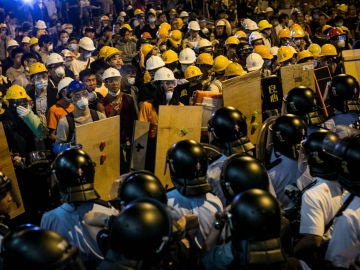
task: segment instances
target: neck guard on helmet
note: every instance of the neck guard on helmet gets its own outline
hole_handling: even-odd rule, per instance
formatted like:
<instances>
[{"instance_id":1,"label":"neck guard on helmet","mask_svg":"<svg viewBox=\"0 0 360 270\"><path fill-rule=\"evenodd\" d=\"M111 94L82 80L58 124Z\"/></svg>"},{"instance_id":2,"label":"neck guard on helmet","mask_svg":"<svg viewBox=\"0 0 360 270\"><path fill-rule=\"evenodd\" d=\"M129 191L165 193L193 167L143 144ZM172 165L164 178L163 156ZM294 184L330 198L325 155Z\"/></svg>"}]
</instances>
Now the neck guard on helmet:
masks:
<instances>
[{"instance_id":1,"label":"neck guard on helmet","mask_svg":"<svg viewBox=\"0 0 360 270\"><path fill-rule=\"evenodd\" d=\"M250 141L248 137L244 136L234 141L228 142L223 142L225 141L215 139L212 143L214 145L220 148L223 153L227 156L229 156L235 153L245 153L250 155L254 155L255 147Z\"/></svg>"},{"instance_id":2,"label":"neck guard on helmet","mask_svg":"<svg viewBox=\"0 0 360 270\"><path fill-rule=\"evenodd\" d=\"M88 184L84 184L77 186L67 187L61 188L63 187L60 187L60 191L62 196L62 200L69 203L76 202L83 202L95 200L99 198L100 198L99 194L95 191L93 183L86 183Z\"/></svg>"},{"instance_id":3,"label":"neck guard on helmet","mask_svg":"<svg viewBox=\"0 0 360 270\"><path fill-rule=\"evenodd\" d=\"M211 186L206 180L206 176L200 176L200 177L193 179L178 178L172 177L172 181L177 190L183 195L187 197L201 195L206 193L212 191L212 187Z\"/></svg>"}]
</instances>

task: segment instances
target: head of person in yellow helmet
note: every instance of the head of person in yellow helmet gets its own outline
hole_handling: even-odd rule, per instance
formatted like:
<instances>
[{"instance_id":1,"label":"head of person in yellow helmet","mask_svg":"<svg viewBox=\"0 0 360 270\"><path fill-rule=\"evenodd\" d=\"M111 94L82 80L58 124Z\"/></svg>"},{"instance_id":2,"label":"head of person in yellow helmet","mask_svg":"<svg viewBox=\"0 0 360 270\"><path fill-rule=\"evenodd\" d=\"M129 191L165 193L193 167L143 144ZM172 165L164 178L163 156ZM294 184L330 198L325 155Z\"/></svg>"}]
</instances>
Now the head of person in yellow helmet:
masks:
<instances>
[{"instance_id":1,"label":"head of person in yellow helmet","mask_svg":"<svg viewBox=\"0 0 360 270\"><path fill-rule=\"evenodd\" d=\"M229 59L234 61L238 58L237 53L237 47L240 42L235 36L231 36L227 38L225 42L226 55Z\"/></svg>"},{"instance_id":2,"label":"head of person in yellow helmet","mask_svg":"<svg viewBox=\"0 0 360 270\"><path fill-rule=\"evenodd\" d=\"M179 52L181 49L181 44L183 37L182 32L180 30L174 29L176 30L173 30L169 33L168 46L170 48L177 52Z\"/></svg>"},{"instance_id":3,"label":"head of person in yellow helmet","mask_svg":"<svg viewBox=\"0 0 360 270\"><path fill-rule=\"evenodd\" d=\"M290 47L292 46L280 46L278 52L277 56L277 60L280 64L282 66L289 65L293 63L295 54L293 48Z\"/></svg>"},{"instance_id":4,"label":"head of person in yellow helmet","mask_svg":"<svg viewBox=\"0 0 360 270\"><path fill-rule=\"evenodd\" d=\"M240 42L246 42L247 44L248 40L246 33L242 30L238 30L235 34L234 36L239 39Z\"/></svg>"},{"instance_id":5,"label":"head of person in yellow helmet","mask_svg":"<svg viewBox=\"0 0 360 270\"><path fill-rule=\"evenodd\" d=\"M304 51L300 51L297 55L297 56L296 60L297 64L308 62L314 63L314 57L311 52L307 50L302 50Z\"/></svg>"},{"instance_id":6,"label":"head of person in yellow helmet","mask_svg":"<svg viewBox=\"0 0 360 270\"><path fill-rule=\"evenodd\" d=\"M178 54L175 51L171 50L166 50L162 55L161 57L165 64L165 68L166 67L172 71L173 71L175 77L178 78L180 77L180 67Z\"/></svg>"},{"instance_id":7,"label":"head of person in yellow helmet","mask_svg":"<svg viewBox=\"0 0 360 270\"><path fill-rule=\"evenodd\" d=\"M44 91L46 91L48 84L48 70L44 64L39 62L38 62L31 64L29 68L29 74L31 82L33 83L38 94Z\"/></svg>"},{"instance_id":8,"label":"head of person in yellow helmet","mask_svg":"<svg viewBox=\"0 0 360 270\"><path fill-rule=\"evenodd\" d=\"M118 70L120 70L124 63L121 57L122 53L120 50L114 47L111 47L107 49L104 60L109 66L114 68Z\"/></svg>"},{"instance_id":9,"label":"head of person in yellow helmet","mask_svg":"<svg viewBox=\"0 0 360 270\"><path fill-rule=\"evenodd\" d=\"M213 71L214 71L216 76L222 76L225 72L225 67L226 69L227 65L231 63L231 62L226 56L220 55L216 57L215 57L213 65Z\"/></svg>"},{"instance_id":10,"label":"head of person in yellow helmet","mask_svg":"<svg viewBox=\"0 0 360 270\"><path fill-rule=\"evenodd\" d=\"M310 44L307 50L311 52L314 58L315 59L319 57L321 53L321 47L320 45L316 43L311 43L313 44Z\"/></svg>"},{"instance_id":11,"label":"head of person in yellow helmet","mask_svg":"<svg viewBox=\"0 0 360 270\"><path fill-rule=\"evenodd\" d=\"M300 50L303 50L306 44L305 39L305 32L302 27L298 24L292 24L291 27L290 31L292 40L297 48Z\"/></svg>"},{"instance_id":12,"label":"head of person in yellow helmet","mask_svg":"<svg viewBox=\"0 0 360 270\"><path fill-rule=\"evenodd\" d=\"M174 30L182 30L182 29L184 25L183 20L180 18L174 18L171 22L171 29Z\"/></svg>"},{"instance_id":13,"label":"head of person in yellow helmet","mask_svg":"<svg viewBox=\"0 0 360 270\"><path fill-rule=\"evenodd\" d=\"M9 110L15 114L16 115L17 115L16 111L17 107L21 106L25 108L29 108L32 104L32 101L29 95L28 95L23 87L15 84L14 84L8 88L4 97L3 96L3 101L7 108Z\"/></svg>"},{"instance_id":14,"label":"head of person in yellow helmet","mask_svg":"<svg viewBox=\"0 0 360 270\"><path fill-rule=\"evenodd\" d=\"M203 79L205 79L212 75L212 69L214 61L213 56L209 53L202 53L198 55L196 63L196 66L198 66L203 74Z\"/></svg>"},{"instance_id":15,"label":"head of person in yellow helmet","mask_svg":"<svg viewBox=\"0 0 360 270\"><path fill-rule=\"evenodd\" d=\"M258 29L259 27L258 31L260 31L266 38L271 36L273 25L269 23L269 21L265 19L264 20L260 20L258 23Z\"/></svg>"},{"instance_id":16,"label":"head of person in yellow helmet","mask_svg":"<svg viewBox=\"0 0 360 270\"><path fill-rule=\"evenodd\" d=\"M187 81L189 81L190 87L194 87L196 85L201 85L201 82L203 74L199 67L193 65L188 67L187 67L184 73L184 76ZM197 89L201 89L201 86L200 88Z\"/></svg>"},{"instance_id":17,"label":"head of person in yellow helmet","mask_svg":"<svg viewBox=\"0 0 360 270\"><path fill-rule=\"evenodd\" d=\"M229 64L228 65L225 69L225 71L224 75L226 79L229 79L234 77L241 76L247 73L242 67L239 63L233 62Z\"/></svg>"},{"instance_id":18,"label":"head of person in yellow helmet","mask_svg":"<svg viewBox=\"0 0 360 270\"><path fill-rule=\"evenodd\" d=\"M278 32L278 36L280 45L285 46L290 45L291 43L291 33L289 29L287 28L283 29L280 29Z\"/></svg>"},{"instance_id":19,"label":"head of person in yellow helmet","mask_svg":"<svg viewBox=\"0 0 360 270\"><path fill-rule=\"evenodd\" d=\"M270 53L270 49L267 46L263 45L258 45L254 47L254 53L256 53L260 55L264 61L264 67L268 69L271 69L274 61L274 56Z\"/></svg>"}]
</instances>

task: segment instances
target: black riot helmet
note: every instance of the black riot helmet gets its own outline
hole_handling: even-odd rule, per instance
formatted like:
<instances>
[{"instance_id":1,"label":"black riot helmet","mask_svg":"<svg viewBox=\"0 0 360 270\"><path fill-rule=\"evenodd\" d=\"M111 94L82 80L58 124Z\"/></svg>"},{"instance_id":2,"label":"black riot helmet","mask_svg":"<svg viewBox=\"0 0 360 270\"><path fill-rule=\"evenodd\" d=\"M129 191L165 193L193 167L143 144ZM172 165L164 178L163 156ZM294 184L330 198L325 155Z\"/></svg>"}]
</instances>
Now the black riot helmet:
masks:
<instances>
[{"instance_id":1,"label":"black riot helmet","mask_svg":"<svg viewBox=\"0 0 360 270\"><path fill-rule=\"evenodd\" d=\"M299 116L291 114L286 114L282 115L275 119L275 121L270 128L272 132L272 140L274 149L276 153L280 153L292 159L298 159L298 147L307 134L307 126L304 120Z\"/></svg>"},{"instance_id":2,"label":"black riot helmet","mask_svg":"<svg viewBox=\"0 0 360 270\"><path fill-rule=\"evenodd\" d=\"M80 149L69 148L60 153L55 159L52 164L52 170L55 177L64 201L69 202L80 202L98 199L99 197L98 193L94 189L95 164L87 153Z\"/></svg>"},{"instance_id":3,"label":"black riot helmet","mask_svg":"<svg viewBox=\"0 0 360 270\"><path fill-rule=\"evenodd\" d=\"M168 149L166 161L169 165L171 179L177 190L185 196L195 196L203 194L212 190L210 185L206 179L206 174L208 166L208 160L207 153L202 144L192 140L183 140L174 144Z\"/></svg>"},{"instance_id":4,"label":"black riot helmet","mask_svg":"<svg viewBox=\"0 0 360 270\"><path fill-rule=\"evenodd\" d=\"M145 198L152 198L161 202L162 203L167 204L167 199L166 190L160 181L152 172L144 170L132 172L127 175L123 182L121 184L118 191L118 198L120 201L121 205L125 206L131 202L138 199Z\"/></svg>"},{"instance_id":5,"label":"black riot helmet","mask_svg":"<svg viewBox=\"0 0 360 270\"><path fill-rule=\"evenodd\" d=\"M337 180L338 164L338 160L330 153L326 149L331 145L335 145L339 141L339 137L334 133L324 129L322 129L317 131L313 132L307 137L303 143L303 147L307 156L307 161L310 170L310 174L314 177L321 177L328 180Z\"/></svg>"},{"instance_id":6,"label":"black riot helmet","mask_svg":"<svg viewBox=\"0 0 360 270\"><path fill-rule=\"evenodd\" d=\"M21 229L16 229L12 232L4 237L2 245L3 270L24 269L58 270L86 270L79 256L78 249L74 246L70 245L66 238L53 231L45 230L34 225L32 226L21 226Z\"/></svg>"},{"instance_id":7,"label":"black riot helmet","mask_svg":"<svg viewBox=\"0 0 360 270\"><path fill-rule=\"evenodd\" d=\"M125 207L121 214L115 217L110 230L110 247L115 252L126 257L126 259L139 260L143 260L150 259L160 254L169 239L171 233L172 223L171 219L164 205L157 200L146 198L147 199L137 200L132 202Z\"/></svg>"},{"instance_id":8,"label":"black riot helmet","mask_svg":"<svg viewBox=\"0 0 360 270\"><path fill-rule=\"evenodd\" d=\"M332 106L336 109L342 112L355 111L360 111L360 108L358 100L359 98L359 84L357 80L353 76L346 74L340 74L333 77L331 81L330 89L329 94Z\"/></svg>"},{"instance_id":9,"label":"black riot helmet","mask_svg":"<svg viewBox=\"0 0 360 270\"><path fill-rule=\"evenodd\" d=\"M317 106L316 101L315 92L311 88L303 86L297 86L289 91L284 99L286 107L286 112L290 114L294 114L302 117L310 124L318 124L324 122L324 117L321 113L321 109Z\"/></svg>"},{"instance_id":10,"label":"black riot helmet","mask_svg":"<svg viewBox=\"0 0 360 270\"><path fill-rule=\"evenodd\" d=\"M280 234L281 221L280 210L280 206L276 198L267 191L258 189L250 189L237 195L232 202L230 211L232 228L231 227L233 241L243 240L254 241L260 241L275 238L279 238Z\"/></svg>"},{"instance_id":11,"label":"black riot helmet","mask_svg":"<svg viewBox=\"0 0 360 270\"><path fill-rule=\"evenodd\" d=\"M0 171L0 200L6 196L7 192L9 192L12 188L11 179L4 174L4 173Z\"/></svg>"},{"instance_id":12,"label":"black riot helmet","mask_svg":"<svg viewBox=\"0 0 360 270\"><path fill-rule=\"evenodd\" d=\"M215 139L228 142L234 141L242 137L247 136L247 130L246 117L237 109L233 107L227 106L229 107L224 107L220 108L213 113L208 123L208 129L213 135Z\"/></svg>"},{"instance_id":13,"label":"black riot helmet","mask_svg":"<svg viewBox=\"0 0 360 270\"><path fill-rule=\"evenodd\" d=\"M351 193L357 195L355 196L360 196L360 172L359 168L360 160L360 135L351 135L353 136L346 137L340 140L333 148L333 154L338 157L340 162L338 166L339 170L339 175L338 180L342 186L346 189Z\"/></svg>"},{"instance_id":14,"label":"black riot helmet","mask_svg":"<svg viewBox=\"0 0 360 270\"><path fill-rule=\"evenodd\" d=\"M232 201L235 196L241 192L251 189L255 188L259 189L268 190L269 186L269 177L266 168L255 158L248 155L242 154L233 154L225 160L221 170L220 181L223 191L229 203Z\"/></svg>"},{"instance_id":15,"label":"black riot helmet","mask_svg":"<svg viewBox=\"0 0 360 270\"><path fill-rule=\"evenodd\" d=\"M281 215L280 205L274 196L267 191L259 189L250 189L239 194L234 198L228 215L231 231L232 249L234 256L234 260L232 265L267 265L285 260L281 247L280 241Z\"/></svg>"}]
</instances>

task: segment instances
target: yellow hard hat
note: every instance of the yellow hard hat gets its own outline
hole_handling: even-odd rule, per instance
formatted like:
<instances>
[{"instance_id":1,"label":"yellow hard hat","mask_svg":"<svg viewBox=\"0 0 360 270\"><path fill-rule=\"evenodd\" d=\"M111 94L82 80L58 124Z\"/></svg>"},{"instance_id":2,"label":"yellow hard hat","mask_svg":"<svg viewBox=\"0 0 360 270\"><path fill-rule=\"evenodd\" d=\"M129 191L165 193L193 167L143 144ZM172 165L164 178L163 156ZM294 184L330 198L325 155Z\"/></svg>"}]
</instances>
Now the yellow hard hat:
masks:
<instances>
[{"instance_id":1,"label":"yellow hard hat","mask_svg":"<svg viewBox=\"0 0 360 270\"><path fill-rule=\"evenodd\" d=\"M278 37L281 38L289 38L289 39L291 38L291 34L289 29L285 28L286 29L280 29L278 33Z\"/></svg>"},{"instance_id":2,"label":"yellow hard hat","mask_svg":"<svg viewBox=\"0 0 360 270\"><path fill-rule=\"evenodd\" d=\"M301 60L314 59L314 57L311 52L307 50L302 50L304 51L300 51L297 55L297 63L299 63L303 61Z\"/></svg>"},{"instance_id":3,"label":"yellow hard hat","mask_svg":"<svg viewBox=\"0 0 360 270\"><path fill-rule=\"evenodd\" d=\"M214 61L214 60L211 54L209 53L202 53L198 55L196 63L198 65L213 65Z\"/></svg>"},{"instance_id":4,"label":"yellow hard hat","mask_svg":"<svg viewBox=\"0 0 360 270\"><path fill-rule=\"evenodd\" d=\"M245 32L241 30L240 30L236 32L234 36L239 39L247 39L247 36Z\"/></svg>"},{"instance_id":5,"label":"yellow hard hat","mask_svg":"<svg viewBox=\"0 0 360 270\"><path fill-rule=\"evenodd\" d=\"M230 61L227 57L223 55L218 55L220 56L215 57L213 65L213 70L218 73L221 72L225 71L225 69L230 62Z\"/></svg>"},{"instance_id":6,"label":"yellow hard hat","mask_svg":"<svg viewBox=\"0 0 360 270\"><path fill-rule=\"evenodd\" d=\"M231 36L227 38L225 42L225 45L238 45L240 43L239 39L234 36Z\"/></svg>"},{"instance_id":7,"label":"yellow hard hat","mask_svg":"<svg viewBox=\"0 0 360 270\"><path fill-rule=\"evenodd\" d=\"M30 65L29 70L29 74L30 76L40 73L46 72L48 71L46 67L43 63L37 62Z\"/></svg>"},{"instance_id":8,"label":"yellow hard hat","mask_svg":"<svg viewBox=\"0 0 360 270\"><path fill-rule=\"evenodd\" d=\"M178 55L175 51L171 50L167 50L162 54L162 58L165 64L169 64L179 60Z\"/></svg>"},{"instance_id":9,"label":"yellow hard hat","mask_svg":"<svg viewBox=\"0 0 360 270\"><path fill-rule=\"evenodd\" d=\"M260 22L259 20L258 27L259 29L257 30L261 31L265 29L268 29L273 27L274 26L267 21L269 20L261 20Z\"/></svg>"},{"instance_id":10,"label":"yellow hard hat","mask_svg":"<svg viewBox=\"0 0 360 270\"><path fill-rule=\"evenodd\" d=\"M334 28L330 25L324 25L321 30L322 33L324 34L328 33L325 31L331 30L329 29Z\"/></svg>"},{"instance_id":11,"label":"yellow hard hat","mask_svg":"<svg viewBox=\"0 0 360 270\"><path fill-rule=\"evenodd\" d=\"M180 18L175 18L174 20L178 23L179 27L179 29L182 29L183 27L183 20Z\"/></svg>"},{"instance_id":12,"label":"yellow hard hat","mask_svg":"<svg viewBox=\"0 0 360 270\"><path fill-rule=\"evenodd\" d=\"M264 45L256 45L254 48L254 52L259 54L264 59L269 59L267 60L273 59L273 55L270 52L270 48Z\"/></svg>"},{"instance_id":13,"label":"yellow hard hat","mask_svg":"<svg viewBox=\"0 0 360 270\"><path fill-rule=\"evenodd\" d=\"M247 73L247 72L243 70L242 66L239 63L233 62L229 64L228 64L226 68L225 67L225 72L224 76L228 77L231 76L241 76Z\"/></svg>"},{"instance_id":14,"label":"yellow hard hat","mask_svg":"<svg viewBox=\"0 0 360 270\"><path fill-rule=\"evenodd\" d=\"M145 71L144 76L144 82L145 84L151 82L152 79L150 73L147 71Z\"/></svg>"},{"instance_id":15,"label":"yellow hard hat","mask_svg":"<svg viewBox=\"0 0 360 270\"><path fill-rule=\"evenodd\" d=\"M39 38L33 37L31 38L29 44L30 42L30 46L37 44L38 44L38 39Z\"/></svg>"},{"instance_id":16,"label":"yellow hard hat","mask_svg":"<svg viewBox=\"0 0 360 270\"><path fill-rule=\"evenodd\" d=\"M291 37L294 38L300 38L305 37L305 33L302 27L298 24L293 24L291 27Z\"/></svg>"},{"instance_id":17,"label":"yellow hard hat","mask_svg":"<svg viewBox=\"0 0 360 270\"><path fill-rule=\"evenodd\" d=\"M339 3L336 7L337 9L345 13L349 12L348 11L348 6L345 4L340 4L339 6Z\"/></svg>"},{"instance_id":18,"label":"yellow hard hat","mask_svg":"<svg viewBox=\"0 0 360 270\"><path fill-rule=\"evenodd\" d=\"M165 22L161 23L159 26L159 31L161 29L165 30L169 32L171 31L171 25L169 23Z\"/></svg>"},{"instance_id":19,"label":"yellow hard hat","mask_svg":"<svg viewBox=\"0 0 360 270\"><path fill-rule=\"evenodd\" d=\"M187 67L184 73L184 75L185 79L190 80L190 81L195 79L203 75L199 67L192 65L188 67Z\"/></svg>"},{"instance_id":20,"label":"yellow hard hat","mask_svg":"<svg viewBox=\"0 0 360 270\"><path fill-rule=\"evenodd\" d=\"M323 46L322 44L321 51L321 55L319 56L337 56L337 51L335 46L331 44L324 44Z\"/></svg>"},{"instance_id":21,"label":"yellow hard hat","mask_svg":"<svg viewBox=\"0 0 360 270\"><path fill-rule=\"evenodd\" d=\"M309 45L308 50L309 51L311 52L314 57L319 57L321 54L321 49L320 45L316 44L317 43L313 43Z\"/></svg>"},{"instance_id":22,"label":"yellow hard hat","mask_svg":"<svg viewBox=\"0 0 360 270\"><path fill-rule=\"evenodd\" d=\"M31 99L28 95L23 87L15 84L14 84L8 88L5 95L3 99L5 103L8 100L12 99L16 100L17 99L24 99L31 100Z\"/></svg>"},{"instance_id":23,"label":"yellow hard hat","mask_svg":"<svg viewBox=\"0 0 360 270\"><path fill-rule=\"evenodd\" d=\"M106 54L106 52L110 47L111 46L104 45L104 47L103 45L99 51L99 57L101 58L105 58Z\"/></svg>"},{"instance_id":24,"label":"yellow hard hat","mask_svg":"<svg viewBox=\"0 0 360 270\"><path fill-rule=\"evenodd\" d=\"M164 28L159 28L157 32L157 35L158 39L164 39L168 37L169 36L169 32L168 29Z\"/></svg>"},{"instance_id":25,"label":"yellow hard hat","mask_svg":"<svg viewBox=\"0 0 360 270\"><path fill-rule=\"evenodd\" d=\"M176 15L177 13L175 9L173 7L169 12L170 15Z\"/></svg>"},{"instance_id":26,"label":"yellow hard hat","mask_svg":"<svg viewBox=\"0 0 360 270\"><path fill-rule=\"evenodd\" d=\"M121 55L122 53L123 52L118 49L114 47L109 47L106 51L104 59L106 61L111 57L115 55Z\"/></svg>"},{"instance_id":27,"label":"yellow hard hat","mask_svg":"<svg viewBox=\"0 0 360 270\"><path fill-rule=\"evenodd\" d=\"M179 46L182 40L182 32L179 30L172 30L169 35L169 40L172 44L175 47Z\"/></svg>"},{"instance_id":28,"label":"yellow hard hat","mask_svg":"<svg viewBox=\"0 0 360 270\"><path fill-rule=\"evenodd\" d=\"M136 16L142 14L144 14L144 11L140 9L135 9L134 14Z\"/></svg>"},{"instance_id":29,"label":"yellow hard hat","mask_svg":"<svg viewBox=\"0 0 360 270\"><path fill-rule=\"evenodd\" d=\"M145 45L144 43L141 47L141 51L143 54L145 58L154 48L154 46L150 44L145 43Z\"/></svg>"},{"instance_id":30,"label":"yellow hard hat","mask_svg":"<svg viewBox=\"0 0 360 270\"><path fill-rule=\"evenodd\" d=\"M294 56L294 51L289 47L291 46L281 46L278 51L277 58L280 63L286 61L290 59Z\"/></svg>"},{"instance_id":31,"label":"yellow hard hat","mask_svg":"<svg viewBox=\"0 0 360 270\"><path fill-rule=\"evenodd\" d=\"M129 30L129 31L133 31L132 27L128 24L126 23L122 25L121 28L125 28Z\"/></svg>"}]
</instances>

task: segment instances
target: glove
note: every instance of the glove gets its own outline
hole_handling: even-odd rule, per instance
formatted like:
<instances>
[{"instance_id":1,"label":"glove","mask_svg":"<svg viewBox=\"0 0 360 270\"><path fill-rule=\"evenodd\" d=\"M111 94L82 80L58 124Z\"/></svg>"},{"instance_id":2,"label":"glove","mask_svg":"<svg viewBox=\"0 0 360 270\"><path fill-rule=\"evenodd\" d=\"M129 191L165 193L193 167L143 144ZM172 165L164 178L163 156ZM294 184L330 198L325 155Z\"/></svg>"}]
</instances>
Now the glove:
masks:
<instances>
[{"instance_id":1,"label":"glove","mask_svg":"<svg viewBox=\"0 0 360 270\"><path fill-rule=\"evenodd\" d=\"M22 106L18 106L16 109L17 113L20 117L24 117L26 115L30 112L30 109L28 108L26 108Z\"/></svg>"}]
</instances>

